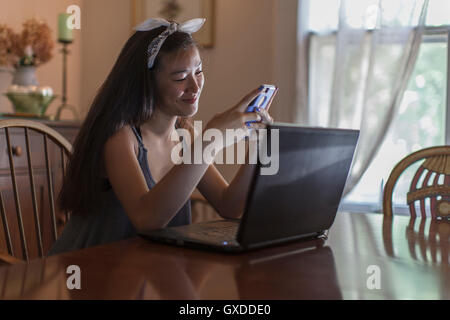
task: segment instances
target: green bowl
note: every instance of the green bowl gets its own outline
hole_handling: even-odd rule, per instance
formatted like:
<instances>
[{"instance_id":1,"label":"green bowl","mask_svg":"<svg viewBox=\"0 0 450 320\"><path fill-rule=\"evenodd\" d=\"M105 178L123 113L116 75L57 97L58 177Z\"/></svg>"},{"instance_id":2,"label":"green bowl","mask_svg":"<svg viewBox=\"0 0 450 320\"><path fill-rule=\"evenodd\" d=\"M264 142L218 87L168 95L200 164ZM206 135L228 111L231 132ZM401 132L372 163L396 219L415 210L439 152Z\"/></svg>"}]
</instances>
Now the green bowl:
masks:
<instances>
[{"instance_id":1,"label":"green bowl","mask_svg":"<svg viewBox=\"0 0 450 320\"><path fill-rule=\"evenodd\" d=\"M51 102L55 99L56 95L43 95L39 93L14 93L10 92L5 94L13 105L15 112L33 114L39 116L43 116Z\"/></svg>"}]
</instances>

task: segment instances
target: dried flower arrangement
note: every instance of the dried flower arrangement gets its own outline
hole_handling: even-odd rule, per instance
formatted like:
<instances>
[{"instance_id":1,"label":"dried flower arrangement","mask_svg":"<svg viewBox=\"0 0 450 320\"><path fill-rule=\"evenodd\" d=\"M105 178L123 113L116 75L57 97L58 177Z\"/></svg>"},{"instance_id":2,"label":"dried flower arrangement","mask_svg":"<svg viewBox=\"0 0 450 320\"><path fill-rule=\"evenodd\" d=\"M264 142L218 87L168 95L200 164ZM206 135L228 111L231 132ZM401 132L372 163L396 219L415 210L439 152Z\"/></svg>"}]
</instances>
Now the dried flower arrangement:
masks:
<instances>
[{"instance_id":1,"label":"dried flower arrangement","mask_svg":"<svg viewBox=\"0 0 450 320\"><path fill-rule=\"evenodd\" d=\"M13 39L15 36L15 34L12 29L5 25L1 24L0 25L0 66L3 66L12 64L12 47Z\"/></svg>"},{"instance_id":2,"label":"dried flower arrangement","mask_svg":"<svg viewBox=\"0 0 450 320\"><path fill-rule=\"evenodd\" d=\"M34 66L36 67L48 61L52 58L52 50L54 46L54 42L51 36L51 30L47 24L34 18L26 20L23 24L23 33L17 34L10 28L6 25L0 25L0 66L12 66L17 69L20 66Z\"/></svg>"}]
</instances>

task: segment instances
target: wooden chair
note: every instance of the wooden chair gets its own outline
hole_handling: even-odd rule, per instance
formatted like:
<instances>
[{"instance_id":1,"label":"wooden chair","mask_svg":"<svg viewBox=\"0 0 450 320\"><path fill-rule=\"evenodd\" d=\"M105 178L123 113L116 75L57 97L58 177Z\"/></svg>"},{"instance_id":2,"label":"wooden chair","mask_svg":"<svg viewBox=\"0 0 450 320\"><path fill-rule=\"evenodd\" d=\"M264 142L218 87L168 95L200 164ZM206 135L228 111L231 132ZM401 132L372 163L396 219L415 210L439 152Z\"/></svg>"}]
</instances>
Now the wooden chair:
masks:
<instances>
[{"instance_id":1,"label":"wooden chair","mask_svg":"<svg viewBox=\"0 0 450 320\"><path fill-rule=\"evenodd\" d=\"M424 149L413 153L406 157L398 163L392 171L386 184L384 189L383 200L383 211L386 216L392 216L392 202L393 190L397 181L400 176L409 166L418 161L424 160L416 172L412 180L409 191L407 194L407 203L409 207L411 217L416 218L416 213L415 202L419 200L421 217L427 217L426 210L427 207L433 219L446 219L450 218L450 146L439 146ZM426 204L426 198L430 199L428 207Z\"/></svg>"},{"instance_id":2,"label":"wooden chair","mask_svg":"<svg viewBox=\"0 0 450 320\"><path fill-rule=\"evenodd\" d=\"M61 134L39 122L19 119L0 120L0 180L0 187L0 218L1 222L0 233L0 259L7 263L13 263L19 260L26 261L45 255L58 236L69 217L58 211L55 205L55 191L61 187L67 160L72 151L72 146Z\"/></svg>"}]
</instances>

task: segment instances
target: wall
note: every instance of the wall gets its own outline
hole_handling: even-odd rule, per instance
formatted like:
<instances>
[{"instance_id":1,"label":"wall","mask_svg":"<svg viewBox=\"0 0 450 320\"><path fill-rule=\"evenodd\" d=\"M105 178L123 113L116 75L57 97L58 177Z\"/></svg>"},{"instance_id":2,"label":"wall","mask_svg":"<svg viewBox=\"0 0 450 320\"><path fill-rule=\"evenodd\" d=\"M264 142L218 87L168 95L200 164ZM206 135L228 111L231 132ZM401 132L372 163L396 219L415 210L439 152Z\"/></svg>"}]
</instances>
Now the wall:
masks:
<instances>
[{"instance_id":1,"label":"wall","mask_svg":"<svg viewBox=\"0 0 450 320\"><path fill-rule=\"evenodd\" d=\"M274 13L274 36L273 40L274 54L274 58L272 62L273 78L279 89L277 96L271 108L271 112L277 121L289 122L293 122L293 118L296 113L294 110L297 97L296 87L297 79L297 61L299 53L297 49L297 22L298 0L275 0ZM305 89L305 82L302 78L298 85Z\"/></svg>"},{"instance_id":2,"label":"wall","mask_svg":"<svg viewBox=\"0 0 450 320\"><path fill-rule=\"evenodd\" d=\"M118 0L84 0L82 14L83 25L82 30L82 58L81 71L83 75L82 87L81 108L83 115L86 114L95 95L111 70L123 46L128 38L131 34L130 9L131 8L130 1Z\"/></svg>"},{"instance_id":3,"label":"wall","mask_svg":"<svg viewBox=\"0 0 450 320\"><path fill-rule=\"evenodd\" d=\"M60 45L56 42L57 38L57 18L58 14L66 11L67 6L74 4L80 6L83 12L82 4L82 0L18 0L12 1L0 0L0 24L6 24L16 32L22 32L22 23L26 20L33 17L44 19L53 31L53 37L55 40L55 46L53 52L53 58L48 62L37 69L37 77L41 86L51 86L56 94L62 95L62 56L59 51ZM82 104L80 103L81 91L81 50L80 31L74 29L74 42L69 48L71 52L68 61L68 103L78 107ZM0 72L0 113L7 112L13 112L12 104L3 95L9 85L11 84L12 76L4 72ZM60 99L56 99L48 108L47 114L55 114L58 106L62 103ZM73 117L70 113L64 113L62 117Z\"/></svg>"}]
</instances>

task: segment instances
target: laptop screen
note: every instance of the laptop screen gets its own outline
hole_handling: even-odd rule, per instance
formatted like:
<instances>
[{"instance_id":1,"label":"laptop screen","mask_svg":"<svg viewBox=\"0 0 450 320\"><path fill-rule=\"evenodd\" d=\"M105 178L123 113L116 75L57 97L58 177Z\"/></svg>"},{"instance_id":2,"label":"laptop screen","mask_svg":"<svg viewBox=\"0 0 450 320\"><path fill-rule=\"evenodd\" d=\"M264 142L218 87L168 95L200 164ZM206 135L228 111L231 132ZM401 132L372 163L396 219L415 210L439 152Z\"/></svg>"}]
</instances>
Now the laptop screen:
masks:
<instances>
[{"instance_id":1,"label":"laptop screen","mask_svg":"<svg viewBox=\"0 0 450 320\"><path fill-rule=\"evenodd\" d=\"M359 134L358 130L351 130L303 127L276 123L268 128L266 136L262 135L259 148L258 161L247 201L247 205L238 234L238 241L243 245L273 241L305 234L321 232L330 228L334 220L351 165Z\"/></svg>"}]
</instances>

